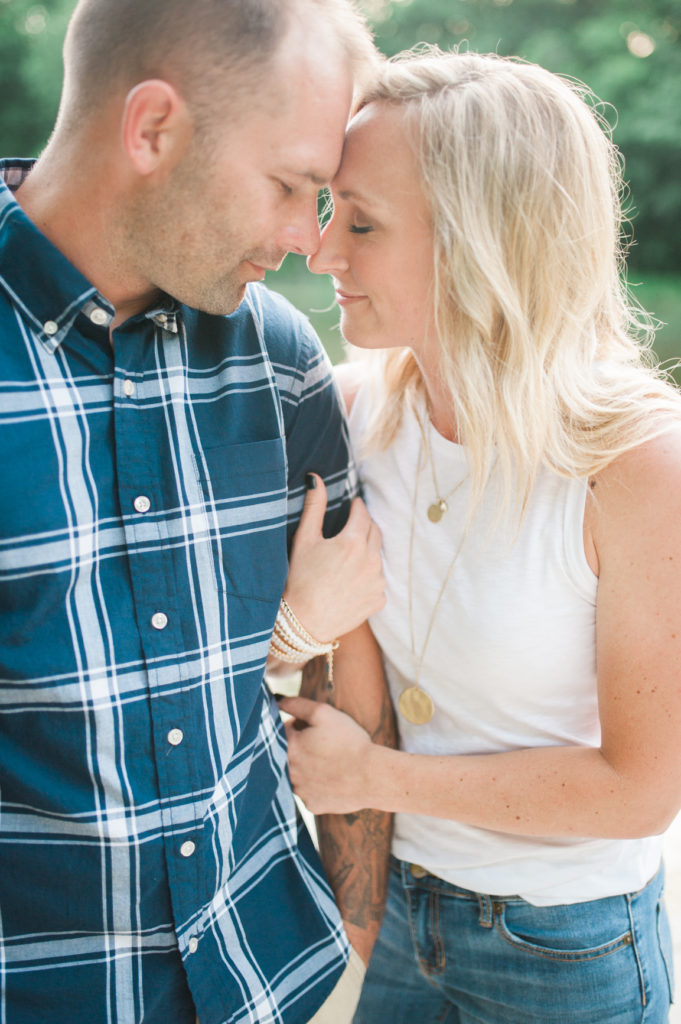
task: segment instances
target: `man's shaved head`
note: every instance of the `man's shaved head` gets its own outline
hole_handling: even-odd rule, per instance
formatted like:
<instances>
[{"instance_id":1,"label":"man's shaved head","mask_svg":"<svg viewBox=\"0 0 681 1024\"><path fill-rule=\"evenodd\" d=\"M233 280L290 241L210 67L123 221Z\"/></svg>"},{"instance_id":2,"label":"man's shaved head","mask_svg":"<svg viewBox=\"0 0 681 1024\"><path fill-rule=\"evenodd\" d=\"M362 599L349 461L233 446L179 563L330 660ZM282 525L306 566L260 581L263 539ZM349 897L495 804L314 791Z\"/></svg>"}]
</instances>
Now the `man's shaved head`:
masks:
<instances>
[{"instance_id":1,"label":"man's shaved head","mask_svg":"<svg viewBox=\"0 0 681 1024\"><path fill-rule=\"evenodd\" d=\"M219 109L221 118L233 108L238 109L246 96L257 99L257 85L267 80L268 68L295 20L321 36L343 56L355 80L362 77L362 70L370 66L375 53L366 24L351 0L159 0L80 0L70 23L64 47L65 81L60 117L72 127L90 119L114 93L125 93L139 82L150 79L162 79L171 83L191 107L199 125Z\"/></svg>"}]
</instances>

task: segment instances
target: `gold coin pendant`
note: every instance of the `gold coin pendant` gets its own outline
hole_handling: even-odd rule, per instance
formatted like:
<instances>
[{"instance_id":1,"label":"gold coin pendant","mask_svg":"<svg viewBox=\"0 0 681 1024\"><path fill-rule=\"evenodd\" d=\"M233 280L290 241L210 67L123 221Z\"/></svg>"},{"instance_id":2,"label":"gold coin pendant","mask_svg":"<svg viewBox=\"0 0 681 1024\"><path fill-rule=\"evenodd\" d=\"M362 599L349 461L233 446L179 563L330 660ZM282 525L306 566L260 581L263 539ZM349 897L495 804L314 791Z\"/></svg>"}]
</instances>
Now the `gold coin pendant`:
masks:
<instances>
[{"instance_id":1,"label":"gold coin pendant","mask_svg":"<svg viewBox=\"0 0 681 1024\"><path fill-rule=\"evenodd\" d=\"M415 725L425 724L432 719L434 712L434 706L432 700L428 694L418 686L414 685L407 688L400 695L398 699L398 705L400 712L406 720Z\"/></svg>"},{"instance_id":2,"label":"gold coin pendant","mask_svg":"<svg viewBox=\"0 0 681 1024\"><path fill-rule=\"evenodd\" d=\"M443 499L440 499L429 506L427 515L430 521L436 523L440 521L445 513L448 511L448 507L447 502Z\"/></svg>"}]
</instances>

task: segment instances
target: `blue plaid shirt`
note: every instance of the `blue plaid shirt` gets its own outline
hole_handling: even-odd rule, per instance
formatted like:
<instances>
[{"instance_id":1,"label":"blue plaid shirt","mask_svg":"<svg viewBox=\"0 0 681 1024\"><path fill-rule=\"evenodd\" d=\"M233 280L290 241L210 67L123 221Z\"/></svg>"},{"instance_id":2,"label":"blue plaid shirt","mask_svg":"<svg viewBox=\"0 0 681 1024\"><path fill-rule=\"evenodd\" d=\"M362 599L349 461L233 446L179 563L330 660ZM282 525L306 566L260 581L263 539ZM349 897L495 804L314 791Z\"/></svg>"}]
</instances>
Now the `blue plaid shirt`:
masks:
<instances>
[{"instance_id":1,"label":"blue plaid shirt","mask_svg":"<svg viewBox=\"0 0 681 1024\"><path fill-rule=\"evenodd\" d=\"M345 427L325 357L306 320L264 288L254 286L232 317L208 316L168 300L119 326L110 342L111 306L27 219L11 194L29 168L28 161L0 162L0 192L0 1020L4 1024L182 1024L230 1022L306 1022L330 992L347 961L347 940L314 848L297 815L287 775L284 732L263 678L270 636L287 570L287 545L303 507L305 471L323 471L331 497L326 531L340 528L355 490Z\"/></svg>"}]
</instances>

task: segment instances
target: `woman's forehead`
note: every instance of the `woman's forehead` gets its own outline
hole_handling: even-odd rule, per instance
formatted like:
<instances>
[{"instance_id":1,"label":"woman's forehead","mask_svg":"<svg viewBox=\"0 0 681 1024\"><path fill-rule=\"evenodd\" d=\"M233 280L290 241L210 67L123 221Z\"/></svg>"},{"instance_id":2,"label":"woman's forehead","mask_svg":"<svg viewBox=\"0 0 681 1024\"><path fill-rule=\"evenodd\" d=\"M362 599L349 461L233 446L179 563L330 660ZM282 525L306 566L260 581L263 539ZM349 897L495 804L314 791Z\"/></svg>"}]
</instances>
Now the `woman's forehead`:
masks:
<instances>
[{"instance_id":1,"label":"woman's forehead","mask_svg":"<svg viewBox=\"0 0 681 1024\"><path fill-rule=\"evenodd\" d=\"M405 126L404 109L395 104L379 101L373 101L357 113L348 126L341 164L333 184L333 192L341 198L368 198L377 203L401 193L411 194L421 191L416 157Z\"/></svg>"}]
</instances>

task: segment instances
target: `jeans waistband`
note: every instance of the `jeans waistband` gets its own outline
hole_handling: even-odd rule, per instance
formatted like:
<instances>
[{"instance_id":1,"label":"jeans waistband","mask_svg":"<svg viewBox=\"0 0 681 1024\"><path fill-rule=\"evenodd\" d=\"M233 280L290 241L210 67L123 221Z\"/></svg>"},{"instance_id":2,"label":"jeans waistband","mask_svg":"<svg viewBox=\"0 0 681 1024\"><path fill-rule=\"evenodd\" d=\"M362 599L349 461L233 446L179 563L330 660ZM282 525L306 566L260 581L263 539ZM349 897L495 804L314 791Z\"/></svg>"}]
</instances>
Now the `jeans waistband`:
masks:
<instances>
[{"instance_id":1,"label":"jeans waistband","mask_svg":"<svg viewBox=\"0 0 681 1024\"><path fill-rule=\"evenodd\" d=\"M419 864L400 860L391 855L391 866L400 876L404 889L419 888L476 902L480 905L482 914L486 907L491 914L495 903L513 904L527 902L518 894L506 894L482 893L464 888L441 878ZM631 900L649 888L657 885L661 893L664 887L664 861L654 875L638 892L615 894L611 899L621 895Z\"/></svg>"}]
</instances>

